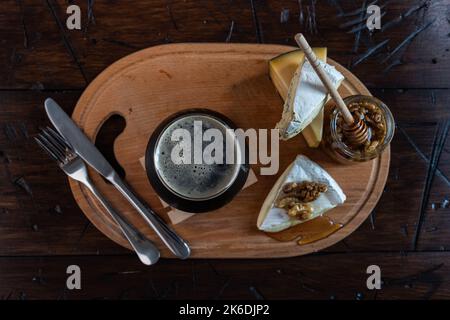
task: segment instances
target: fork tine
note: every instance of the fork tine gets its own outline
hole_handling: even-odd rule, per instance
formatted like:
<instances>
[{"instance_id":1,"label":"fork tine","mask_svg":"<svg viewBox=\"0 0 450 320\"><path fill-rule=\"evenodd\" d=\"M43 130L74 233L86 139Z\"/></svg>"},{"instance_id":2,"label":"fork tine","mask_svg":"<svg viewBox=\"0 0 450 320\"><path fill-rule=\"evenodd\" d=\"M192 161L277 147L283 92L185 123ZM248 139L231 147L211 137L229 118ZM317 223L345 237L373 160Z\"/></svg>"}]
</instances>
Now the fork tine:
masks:
<instances>
[{"instance_id":1,"label":"fork tine","mask_svg":"<svg viewBox=\"0 0 450 320\"><path fill-rule=\"evenodd\" d=\"M62 146L67 150L72 151L72 148L66 140L57 132L53 129L49 127L46 127L46 131L48 131L55 139L59 141Z\"/></svg>"},{"instance_id":2,"label":"fork tine","mask_svg":"<svg viewBox=\"0 0 450 320\"><path fill-rule=\"evenodd\" d=\"M48 142L52 145L65 157L66 153L66 147L46 129L44 129L43 128L42 133Z\"/></svg>"},{"instance_id":3,"label":"fork tine","mask_svg":"<svg viewBox=\"0 0 450 320\"><path fill-rule=\"evenodd\" d=\"M55 161L60 162L60 161L57 155L49 148L47 146L42 140L41 136L39 133L38 137L34 137L34 138L36 142L49 156L55 160Z\"/></svg>"},{"instance_id":4,"label":"fork tine","mask_svg":"<svg viewBox=\"0 0 450 320\"><path fill-rule=\"evenodd\" d=\"M64 150L61 150L61 147L58 147L58 145L55 145L55 143L51 141L51 137L49 140L48 134L46 134L43 130L38 136L41 143L45 145L47 149L51 151L57 158L59 162L64 162L64 161L66 157Z\"/></svg>"}]
</instances>

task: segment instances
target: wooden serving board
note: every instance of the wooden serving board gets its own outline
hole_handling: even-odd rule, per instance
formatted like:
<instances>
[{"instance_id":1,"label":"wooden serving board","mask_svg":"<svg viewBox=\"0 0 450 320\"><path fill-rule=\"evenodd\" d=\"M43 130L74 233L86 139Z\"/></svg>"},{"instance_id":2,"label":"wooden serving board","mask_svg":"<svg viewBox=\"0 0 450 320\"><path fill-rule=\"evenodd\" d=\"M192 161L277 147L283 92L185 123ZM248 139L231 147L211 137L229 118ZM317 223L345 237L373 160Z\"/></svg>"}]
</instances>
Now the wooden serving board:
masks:
<instances>
[{"instance_id":1,"label":"wooden serving board","mask_svg":"<svg viewBox=\"0 0 450 320\"><path fill-rule=\"evenodd\" d=\"M146 174L139 161L143 156L151 133L162 120L180 110L191 108L208 108L222 113L231 119L239 128L274 128L281 115L283 102L272 84L268 74L268 60L282 53L295 49L288 46L247 44L170 44L142 50L117 61L100 74L87 88L76 105L73 118L90 138L94 140L103 123L113 114L120 114L126 119L126 128L114 143L114 151L117 159L126 172L126 180L149 205L167 221L168 208L164 208L149 183ZM280 165L278 175L260 176L258 164L252 166L258 178L258 182L240 192L232 202L217 211L198 214L172 227L191 244L193 258L267 258L303 255L323 249L343 239L355 230L368 216L376 204L383 190L388 175L390 156L389 147L379 158L369 162L348 166L340 165L333 161L320 149L308 148L302 134L288 141L280 141ZM297 154L304 154L321 165L337 180L347 196L345 204L326 213L333 221L341 223L345 226L326 238L301 246L294 242L278 242L257 229L256 220L263 201L278 177L295 158ZM89 191L76 182L70 181L74 197L85 214L98 229L114 241L125 247L130 247L115 224ZM125 215L131 222L158 245L163 257L173 257L170 253L135 211L112 186L107 184L98 174L90 170L93 181L118 211ZM370 94L363 84L347 70L332 60L328 59L346 78L339 91L344 96L356 94Z\"/></svg>"}]
</instances>

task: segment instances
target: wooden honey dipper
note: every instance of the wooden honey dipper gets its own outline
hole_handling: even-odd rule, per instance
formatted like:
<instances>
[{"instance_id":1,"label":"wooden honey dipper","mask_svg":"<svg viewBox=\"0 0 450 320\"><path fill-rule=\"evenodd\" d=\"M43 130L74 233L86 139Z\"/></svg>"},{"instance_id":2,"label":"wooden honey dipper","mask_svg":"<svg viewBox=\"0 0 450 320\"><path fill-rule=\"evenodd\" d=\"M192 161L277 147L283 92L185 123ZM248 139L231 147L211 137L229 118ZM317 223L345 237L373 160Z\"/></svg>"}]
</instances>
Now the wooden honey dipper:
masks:
<instances>
[{"instance_id":1,"label":"wooden honey dipper","mask_svg":"<svg viewBox=\"0 0 450 320\"><path fill-rule=\"evenodd\" d=\"M352 115L344 101L319 63L318 59L303 35L300 33L295 36L295 39L300 48L304 51L306 57L312 66L339 109L341 111L345 124L343 128L343 133L351 146L357 147L362 145L369 140L369 131L367 126L361 118L355 119Z\"/></svg>"}]
</instances>

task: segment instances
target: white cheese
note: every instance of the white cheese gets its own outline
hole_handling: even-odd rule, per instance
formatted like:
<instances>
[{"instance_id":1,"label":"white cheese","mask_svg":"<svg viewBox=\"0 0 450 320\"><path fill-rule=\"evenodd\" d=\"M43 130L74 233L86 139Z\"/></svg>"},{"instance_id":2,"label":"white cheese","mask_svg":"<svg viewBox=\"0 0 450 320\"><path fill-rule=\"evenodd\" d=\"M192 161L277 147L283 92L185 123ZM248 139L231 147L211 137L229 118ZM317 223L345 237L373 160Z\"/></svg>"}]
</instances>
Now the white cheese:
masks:
<instances>
[{"instance_id":1,"label":"white cheese","mask_svg":"<svg viewBox=\"0 0 450 320\"><path fill-rule=\"evenodd\" d=\"M290 139L299 133L312 122L314 118L318 115L328 99L328 95L327 90L309 62L307 61L298 67L290 84L283 110L282 118L276 126L280 131L280 136L282 140ZM345 77L332 66L319 60L319 63L323 68L335 87L338 88Z\"/></svg>"},{"instance_id":2,"label":"white cheese","mask_svg":"<svg viewBox=\"0 0 450 320\"><path fill-rule=\"evenodd\" d=\"M306 221L288 215L286 210L274 207L274 204L281 192L282 188L286 183L308 181L322 183L328 185L328 190L320 195L319 198L309 204L313 207L312 219L324 214L327 211L345 202L346 197L342 190L335 180L322 168L317 164L309 159L305 156L299 155L295 160L285 171L280 177L272 188L265 200L261 208L257 223L258 229L268 232L277 232Z\"/></svg>"}]
</instances>

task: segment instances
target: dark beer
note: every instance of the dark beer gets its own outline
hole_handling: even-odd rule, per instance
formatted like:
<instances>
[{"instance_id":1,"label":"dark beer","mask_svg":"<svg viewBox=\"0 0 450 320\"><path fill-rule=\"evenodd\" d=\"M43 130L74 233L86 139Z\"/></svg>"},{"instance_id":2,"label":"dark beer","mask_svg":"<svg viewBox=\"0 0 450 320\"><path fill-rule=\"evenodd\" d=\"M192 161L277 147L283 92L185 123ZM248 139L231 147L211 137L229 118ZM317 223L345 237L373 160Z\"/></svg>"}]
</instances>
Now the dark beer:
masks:
<instances>
[{"instance_id":1,"label":"dark beer","mask_svg":"<svg viewBox=\"0 0 450 320\"><path fill-rule=\"evenodd\" d=\"M164 128L157 139L154 157L155 169L162 183L171 191L182 198L195 201L201 201L214 198L226 191L234 182L239 172L240 167L237 160L240 154L239 146L230 128L224 121L211 115L198 113L184 115L174 119ZM203 134L209 129L218 129L222 137L222 155L217 163L209 164L205 163L203 155L206 147L214 141L203 141ZM190 146L190 150L183 149L180 153L188 151L187 154L176 154L181 142L175 138L178 130L185 130L190 140L185 146ZM233 153L233 158L227 160L227 141L232 143ZM188 154L187 161L181 164L174 161L174 157L185 156L185 161ZM193 156L197 151L197 157Z\"/></svg>"}]
</instances>

